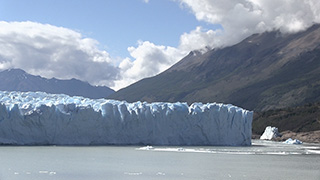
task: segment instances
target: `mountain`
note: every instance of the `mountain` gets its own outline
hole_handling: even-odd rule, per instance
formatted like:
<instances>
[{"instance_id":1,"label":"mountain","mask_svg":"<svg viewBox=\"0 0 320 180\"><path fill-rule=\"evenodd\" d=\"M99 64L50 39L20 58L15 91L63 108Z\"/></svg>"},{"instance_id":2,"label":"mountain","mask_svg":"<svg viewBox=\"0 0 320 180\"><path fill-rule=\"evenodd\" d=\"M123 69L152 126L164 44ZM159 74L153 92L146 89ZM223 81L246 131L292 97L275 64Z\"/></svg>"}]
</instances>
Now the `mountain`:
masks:
<instances>
[{"instance_id":1,"label":"mountain","mask_svg":"<svg viewBox=\"0 0 320 180\"><path fill-rule=\"evenodd\" d=\"M0 72L0 90L5 91L24 91L22 92L31 91L39 91L56 94L66 94L72 96L81 96L95 99L99 98L103 98L108 96L115 91L105 86L93 86L86 82L81 81L76 79L65 80L61 80L53 78L52 79L48 79L38 76L31 75L20 69L10 69Z\"/></svg>"},{"instance_id":2,"label":"mountain","mask_svg":"<svg viewBox=\"0 0 320 180\"><path fill-rule=\"evenodd\" d=\"M126 100L130 102L139 100L148 102L157 101L185 101L189 103L200 101L205 103L208 102L215 102L230 103L250 110L261 111L302 105L307 103L320 102L320 25L314 25L305 31L294 34L283 34L278 31L267 32L250 36L239 43L229 47L214 49L202 54L201 52L194 51L167 70L156 76L144 79L125 88L120 90L107 98Z\"/></svg>"}]
</instances>

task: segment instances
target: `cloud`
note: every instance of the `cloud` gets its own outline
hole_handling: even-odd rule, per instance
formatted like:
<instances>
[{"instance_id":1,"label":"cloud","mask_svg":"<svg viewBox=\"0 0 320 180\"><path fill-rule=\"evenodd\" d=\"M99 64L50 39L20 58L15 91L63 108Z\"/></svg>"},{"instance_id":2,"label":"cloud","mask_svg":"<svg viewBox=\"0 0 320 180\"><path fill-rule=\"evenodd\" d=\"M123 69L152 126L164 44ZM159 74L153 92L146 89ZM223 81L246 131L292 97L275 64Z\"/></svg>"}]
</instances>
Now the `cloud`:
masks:
<instances>
[{"instance_id":1,"label":"cloud","mask_svg":"<svg viewBox=\"0 0 320 180\"><path fill-rule=\"evenodd\" d=\"M76 78L89 82L92 84L102 84L110 86L114 86L114 82L119 76L120 69L112 65L112 60L106 51L102 51L97 48L98 43L95 39L85 38L79 33L70 29L32 22L6 22L2 21L0 24L0 69L16 68L20 68L32 74L39 75L49 78L54 77L63 79Z\"/></svg>"},{"instance_id":2,"label":"cloud","mask_svg":"<svg viewBox=\"0 0 320 180\"><path fill-rule=\"evenodd\" d=\"M90 83L96 85L106 85L117 90L143 78L153 76L163 71L185 56L190 47L184 45L183 50L173 47L168 46L156 45L148 41L139 41L136 47L129 47L128 50L131 56L123 59L118 66L114 65L120 60L111 58L108 52L98 49L98 41L90 38L85 38L79 33L73 30L61 27L33 22L8 22L0 21L0 70L11 68L19 68L23 69L29 73L49 78L56 77L54 78L65 79L76 78Z\"/></svg>"},{"instance_id":3,"label":"cloud","mask_svg":"<svg viewBox=\"0 0 320 180\"><path fill-rule=\"evenodd\" d=\"M254 33L258 33L271 30L278 29L285 33L294 33L305 29L315 23L320 23L320 1L316 0L178 0L185 7L189 8L199 21L204 21L211 24L220 24L223 28L223 33L217 36L213 36L212 39L218 43L212 46L222 46L231 45Z\"/></svg>"},{"instance_id":4,"label":"cloud","mask_svg":"<svg viewBox=\"0 0 320 180\"><path fill-rule=\"evenodd\" d=\"M136 48L132 46L128 48L131 58L128 57L121 60L119 65L114 65L119 62L119 59L113 59L106 51L98 49L98 41L90 38L83 37L80 33L70 29L51 25L32 22L8 22L0 21L0 70L12 68L20 68L34 75L40 75L47 78L54 78L65 79L76 78L90 83L96 85L106 85L117 90L143 78L153 76L167 69L186 55L190 49L185 45L182 50L177 48L168 46L156 45L148 41L139 41Z\"/></svg>"},{"instance_id":5,"label":"cloud","mask_svg":"<svg viewBox=\"0 0 320 180\"><path fill-rule=\"evenodd\" d=\"M190 31L192 32L182 34L180 37L180 42L179 49L183 51L189 51L201 49L208 47L212 47L222 43L218 41L220 40L216 38L221 32L221 30L205 30L201 27L199 26L195 28L197 29Z\"/></svg>"},{"instance_id":6,"label":"cloud","mask_svg":"<svg viewBox=\"0 0 320 180\"><path fill-rule=\"evenodd\" d=\"M121 73L122 79L117 81L116 80L117 87L116 85L115 89L119 89L119 88L137 81L147 77L150 77L156 75L161 72L165 70L171 66L185 56L185 52L173 47L168 46L156 45L148 41L138 41L138 47L129 47L128 50L130 54L134 59L132 62L129 58L124 59L120 64L119 67L121 69Z\"/></svg>"}]
</instances>

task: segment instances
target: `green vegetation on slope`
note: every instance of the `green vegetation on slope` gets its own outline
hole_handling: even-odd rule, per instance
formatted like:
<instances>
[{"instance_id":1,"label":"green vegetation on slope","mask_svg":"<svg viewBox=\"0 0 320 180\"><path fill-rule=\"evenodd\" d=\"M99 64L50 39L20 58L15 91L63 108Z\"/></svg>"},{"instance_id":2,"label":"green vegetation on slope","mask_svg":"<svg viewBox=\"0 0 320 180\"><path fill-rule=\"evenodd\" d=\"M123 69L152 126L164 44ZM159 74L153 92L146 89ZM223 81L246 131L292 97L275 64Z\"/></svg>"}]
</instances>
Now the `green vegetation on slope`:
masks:
<instances>
[{"instance_id":1,"label":"green vegetation on slope","mask_svg":"<svg viewBox=\"0 0 320 180\"><path fill-rule=\"evenodd\" d=\"M253 129L253 134L261 135L264 131L266 126L273 126L278 128L280 132L288 130L295 132L303 132L320 130L320 102L315 103L309 103L305 105L296 107L287 108L272 110L261 112L254 112L253 125L252 123Z\"/></svg>"}]
</instances>

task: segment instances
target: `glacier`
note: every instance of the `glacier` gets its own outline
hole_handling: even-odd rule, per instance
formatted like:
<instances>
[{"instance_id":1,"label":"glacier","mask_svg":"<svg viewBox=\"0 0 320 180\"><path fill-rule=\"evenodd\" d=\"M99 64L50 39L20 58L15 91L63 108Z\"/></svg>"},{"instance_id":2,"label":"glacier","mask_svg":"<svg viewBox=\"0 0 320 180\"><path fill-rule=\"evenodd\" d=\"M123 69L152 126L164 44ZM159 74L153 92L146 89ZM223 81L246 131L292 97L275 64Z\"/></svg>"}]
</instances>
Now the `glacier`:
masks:
<instances>
[{"instance_id":1,"label":"glacier","mask_svg":"<svg viewBox=\"0 0 320 180\"><path fill-rule=\"evenodd\" d=\"M203 103L194 103L189 106L188 104L179 102L173 103L159 102L151 103L141 102L129 103L125 101L119 101L107 99L92 99L76 96L72 97L61 94L50 94L42 92L14 92L0 91L0 144L21 145L180 145L215 145L238 146L246 146L251 145L251 133L253 112L229 104L213 103L201 104Z\"/></svg>"}]
</instances>

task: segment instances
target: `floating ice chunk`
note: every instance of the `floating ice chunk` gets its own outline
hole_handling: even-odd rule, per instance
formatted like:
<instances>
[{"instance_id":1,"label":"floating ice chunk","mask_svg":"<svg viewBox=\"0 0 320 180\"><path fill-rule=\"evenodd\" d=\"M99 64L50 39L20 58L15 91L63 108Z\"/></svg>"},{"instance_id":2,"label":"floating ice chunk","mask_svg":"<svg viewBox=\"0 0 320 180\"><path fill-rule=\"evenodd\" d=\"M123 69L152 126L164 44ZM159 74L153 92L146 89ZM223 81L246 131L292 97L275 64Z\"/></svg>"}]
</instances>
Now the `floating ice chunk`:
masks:
<instances>
[{"instance_id":1,"label":"floating ice chunk","mask_svg":"<svg viewBox=\"0 0 320 180\"><path fill-rule=\"evenodd\" d=\"M152 146L146 146L144 147L140 147L139 150L151 150L155 148Z\"/></svg>"},{"instance_id":2,"label":"floating ice chunk","mask_svg":"<svg viewBox=\"0 0 320 180\"><path fill-rule=\"evenodd\" d=\"M290 144L301 144L303 143L299 140L295 139L294 140L290 138L288 139L283 143Z\"/></svg>"},{"instance_id":3,"label":"floating ice chunk","mask_svg":"<svg viewBox=\"0 0 320 180\"><path fill-rule=\"evenodd\" d=\"M158 172L156 173L157 177L159 175L163 176L167 175L163 172Z\"/></svg>"},{"instance_id":4,"label":"floating ice chunk","mask_svg":"<svg viewBox=\"0 0 320 180\"><path fill-rule=\"evenodd\" d=\"M142 172L124 172L125 175L133 176L137 176L142 175Z\"/></svg>"},{"instance_id":5,"label":"floating ice chunk","mask_svg":"<svg viewBox=\"0 0 320 180\"><path fill-rule=\"evenodd\" d=\"M260 138L260 139L265 140L271 140L278 137L281 137L281 135L278 131L278 128L269 126L267 126L264 132Z\"/></svg>"}]
</instances>

